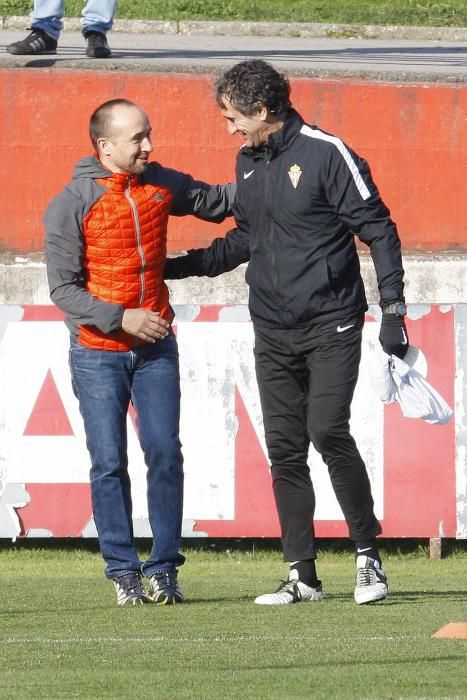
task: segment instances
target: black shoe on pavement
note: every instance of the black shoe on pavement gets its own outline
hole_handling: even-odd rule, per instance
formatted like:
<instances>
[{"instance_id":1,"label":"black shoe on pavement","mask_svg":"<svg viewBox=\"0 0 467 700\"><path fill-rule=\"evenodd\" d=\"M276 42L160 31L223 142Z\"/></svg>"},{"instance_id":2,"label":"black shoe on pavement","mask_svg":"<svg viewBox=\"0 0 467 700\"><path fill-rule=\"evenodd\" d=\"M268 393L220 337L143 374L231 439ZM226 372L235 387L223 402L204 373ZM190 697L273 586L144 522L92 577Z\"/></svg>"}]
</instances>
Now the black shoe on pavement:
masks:
<instances>
[{"instance_id":1,"label":"black shoe on pavement","mask_svg":"<svg viewBox=\"0 0 467 700\"><path fill-rule=\"evenodd\" d=\"M21 55L56 54L57 41L41 29L33 28L31 32L25 39L13 43L7 46L7 50L10 54Z\"/></svg>"},{"instance_id":2,"label":"black shoe on pavement","mask_svg":"<svg viewBox=\"0 0 467 700\"><path fill-rule=\"evenodd\" d=\"M90 31L85 34L85 38L87 42L86 55L91 58L106 58L111 56L111 51L104 33L94 31Z\"/></svg>"}]
</instances>

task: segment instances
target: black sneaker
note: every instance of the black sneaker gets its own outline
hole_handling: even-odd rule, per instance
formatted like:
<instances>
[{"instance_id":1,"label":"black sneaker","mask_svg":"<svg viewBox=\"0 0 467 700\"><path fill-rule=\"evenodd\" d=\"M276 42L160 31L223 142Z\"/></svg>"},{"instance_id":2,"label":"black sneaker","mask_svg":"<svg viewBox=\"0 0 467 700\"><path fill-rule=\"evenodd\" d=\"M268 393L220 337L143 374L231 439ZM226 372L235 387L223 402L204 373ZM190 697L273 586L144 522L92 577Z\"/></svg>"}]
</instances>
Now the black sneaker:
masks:
<instances>
[{"instance_id":1,"label":"black sneaker","mask_svg":"<svg viewBox=\"0 0 467 700\"><path fill-rule=\"evenodd\" d=\"M156 572L150 577L149 581L148 598L153 602L159 605L169 605L183 603L184 599L177 582L177 570L171 571L162 571Z\"/></svg>"},{"instance_id":2,"label":"black sneaker","mask_svg":"<svg viewBox=\"0 0 467 700\"><path fill-rule=\"evenodd\" d=\"M85 38L87 42L86 55L91 58L106 58L111 55L111 51L107 42L106 35L103 33L95 31L90 31L85 34Z\"/></svg>"},{"instance_id":3,"label":"black sneaker","mask_svg":"<svg viewBox=\"0 0 467 700\"><path fill-rule=\"evenodd\" d=\"M35 30L33 27L31 32L24 40L15 42L7 46L7 51L12 54L20 55L56 54L57 41L41 29L36 28Z\"/></svg>"},{"instance_id":4,"label":"black sneaker","mask_svg":"<svg viewBox=\"0 0 467 700\"><path fill-rule=\"evenodd\" d=\"M146 604L150 602L142 587L141 576L137 571L112 579L117 593L117 604L120 606L133 606Z\"/></svg>"}]
</instances>

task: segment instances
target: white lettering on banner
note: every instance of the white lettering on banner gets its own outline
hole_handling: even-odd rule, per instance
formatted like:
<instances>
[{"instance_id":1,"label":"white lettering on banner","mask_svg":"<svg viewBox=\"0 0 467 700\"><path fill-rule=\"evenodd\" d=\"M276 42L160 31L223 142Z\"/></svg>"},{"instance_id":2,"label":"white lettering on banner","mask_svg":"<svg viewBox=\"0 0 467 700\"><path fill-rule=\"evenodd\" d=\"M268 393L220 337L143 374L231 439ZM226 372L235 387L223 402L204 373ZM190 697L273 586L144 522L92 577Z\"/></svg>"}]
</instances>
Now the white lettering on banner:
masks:
<instances>
[{"instance_id":1,"label":"white lettering on banner","mask_svg":"<svg viewBox=\"0 0 467 700\"><path fill-rule=\"evenodd\" d=\"M234 400L235 392L235 372L223 323L180 323L177 328L177 338L179 345L182 394L181 415L181 438L183 447L186 495L183 517L205 519L234 519L235 447L236 421ZM198 493L196 500L190 498L194 491ZM197 488L201 481L204 485L203 489Z\"/></svg>"},{"instance_id":2,"label":"white lettering on banner","mask_svg":"<svg viewBox=\"0 0 467 700\"><path fill-rule=\"evenodd\" d=\"M259 398L254 370L252 325L247 322L195 322L179 322L177 329L180 357L182 396L181 436L185 461L185 497L184 518L196 520L229 520L234 519L236 439L238 423L235 413L235 395L238 390L262 451L266 455ZM0 464L6 465L6 472L0 475L1 483L83 483L89 478L89 461L78 403L72 392L68 363L68 332L62 322L10 322L0 343L0 374L2 390L0 397ZM366 372L362 370L354 398L352 430L370 474L377 517L383 518L383 404L376 401ZM39 435L37 428L34 434L23 435L49 372L52 378L74 435ZM146 468L133 423L128 419L129 472L132 482L133 514L135 519L147 518L146 487ZM317 497L316 520L343 520L342 514L333 492L327 471L319 455L311 447L309 462ZM364 339L377 338L377 323L367 323L364 329ZM364 342L362 364L369 361L369 349Z\"/></svg>"},{"instance_id":3,"label":"white lettering on banner","mask_svg":"<svg viewBox=\"0 0 467 700\"><path fill-rule=\"evenodd\" d=\"M380 328L380 324L376 322L366 322L363 328L362 356L360 364L360 371L352 405L352 416L350 422L351 432L356 442L363 460L366 466L371 484L375 514L378 519L384 520L384 404L376 398L371 382L368 368L372 360L372 347L379 343L378 337Z\"/></svg>"},{"instance_id":4,"label":"white lettering on banner","mask_svg":"<svg viewBox=\"0 0 467 700\"><path fill-rule=\"evenodd\" d=\"M180 356L182 399L181 433L185 463L186 494L192 494L201 475L207 486L205 490L198 492L198 501L187 502L184 514L186 518L201 518L199 512L207 513L202 519L234 519L235 471L235 444L238 427L235 412L235 388L239 391L261 447L266 455L259 398L254 371L252 350L253 336L251 324L230 322L212 323L179 323L177 333Z\"/></svg>"},{"instance_id":5,"label":"white lettering on banner","mask_svg":"<svg viewBox=\"0 0 467 700\"><path fill-rule=\"evenodd\" d=\"M3 389L0 399L1 431L0 436L1 444L5 446L6 480L13 483L76 483L88 481L89 462L85 446L84 433L77 403L73 395L68 367L68 334L64 325L59 322L15 322L8 325L0 345L0 373ZM25 436L24 433L33 409L49 370L64 406L74 435L62 436Z\"/></svg>"}]
</instances>

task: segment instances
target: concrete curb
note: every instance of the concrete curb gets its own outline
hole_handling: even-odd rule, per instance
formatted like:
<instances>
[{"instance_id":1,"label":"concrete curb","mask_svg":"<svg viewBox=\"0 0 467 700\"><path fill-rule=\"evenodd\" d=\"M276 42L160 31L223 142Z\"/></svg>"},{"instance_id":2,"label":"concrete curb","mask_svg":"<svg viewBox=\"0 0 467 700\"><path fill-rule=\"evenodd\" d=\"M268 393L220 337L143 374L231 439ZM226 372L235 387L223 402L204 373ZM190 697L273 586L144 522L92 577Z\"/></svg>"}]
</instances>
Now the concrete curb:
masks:
<instances>
[{"instance_id":1,"label":"concrete curb","mask_svg":"<svg viewBox=\"0 0 467 700\"><path fill-rule=\"evenodd\" d=\"M247 36L282 36L294 38L301 37L373 39L404 40L463 41L467 42L467 27L394 26L305 23L253 22L171 21L121 20L115 19L112 31L116 32L140 34L145 33L177 35L184 34ZM30 17L8 16L1 16L0 21L0 29L28 29L30 25ZM80 31L81 27L79 18L65 18L64 23L64 31Z\"/></svg>"},{"instance_id":2,"label":"concrete curb","mask_svg":"<svg viewBox=\"0 0 467 700\"><path fill-rule=\"evenodd\" d=\"M442 304L465 303L465 291L467 287L467 254L447 253L403 254L406 287L405 292L407 302L411 304ZM38 253L27 255L17 255L11 252L0 253L0 305L19 305L26 304L41 305L50 303L43 253ZM216 278L190 278L178 281L172 280L168 282L171 293L171 301L175 304L247 304L248 292L244 278L245 266L239 268ZM378 303L379 295L376 277L373 264L368 254L360 255L361 269L369 303Z\"/></svg>"}]
</instances>

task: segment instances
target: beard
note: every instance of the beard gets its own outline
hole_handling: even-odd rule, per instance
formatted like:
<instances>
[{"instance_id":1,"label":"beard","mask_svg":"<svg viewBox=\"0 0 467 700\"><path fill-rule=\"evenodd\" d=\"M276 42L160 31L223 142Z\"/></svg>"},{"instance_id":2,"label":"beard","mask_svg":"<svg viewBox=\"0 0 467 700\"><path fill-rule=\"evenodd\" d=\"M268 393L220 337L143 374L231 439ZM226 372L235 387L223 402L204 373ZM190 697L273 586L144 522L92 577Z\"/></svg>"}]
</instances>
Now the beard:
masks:
<instances>
[{"instance_id":1,"label":"beard","mask_svg":"<svg viewBox=\"0 0 467 700\"><path fill-rule=\"evenodd\" d=\"M140 175L144 173L148 166L148 161L138 160L138 159L134 161L130 167L130 173L134 175Z\"/></svg>"}]
</instances>

